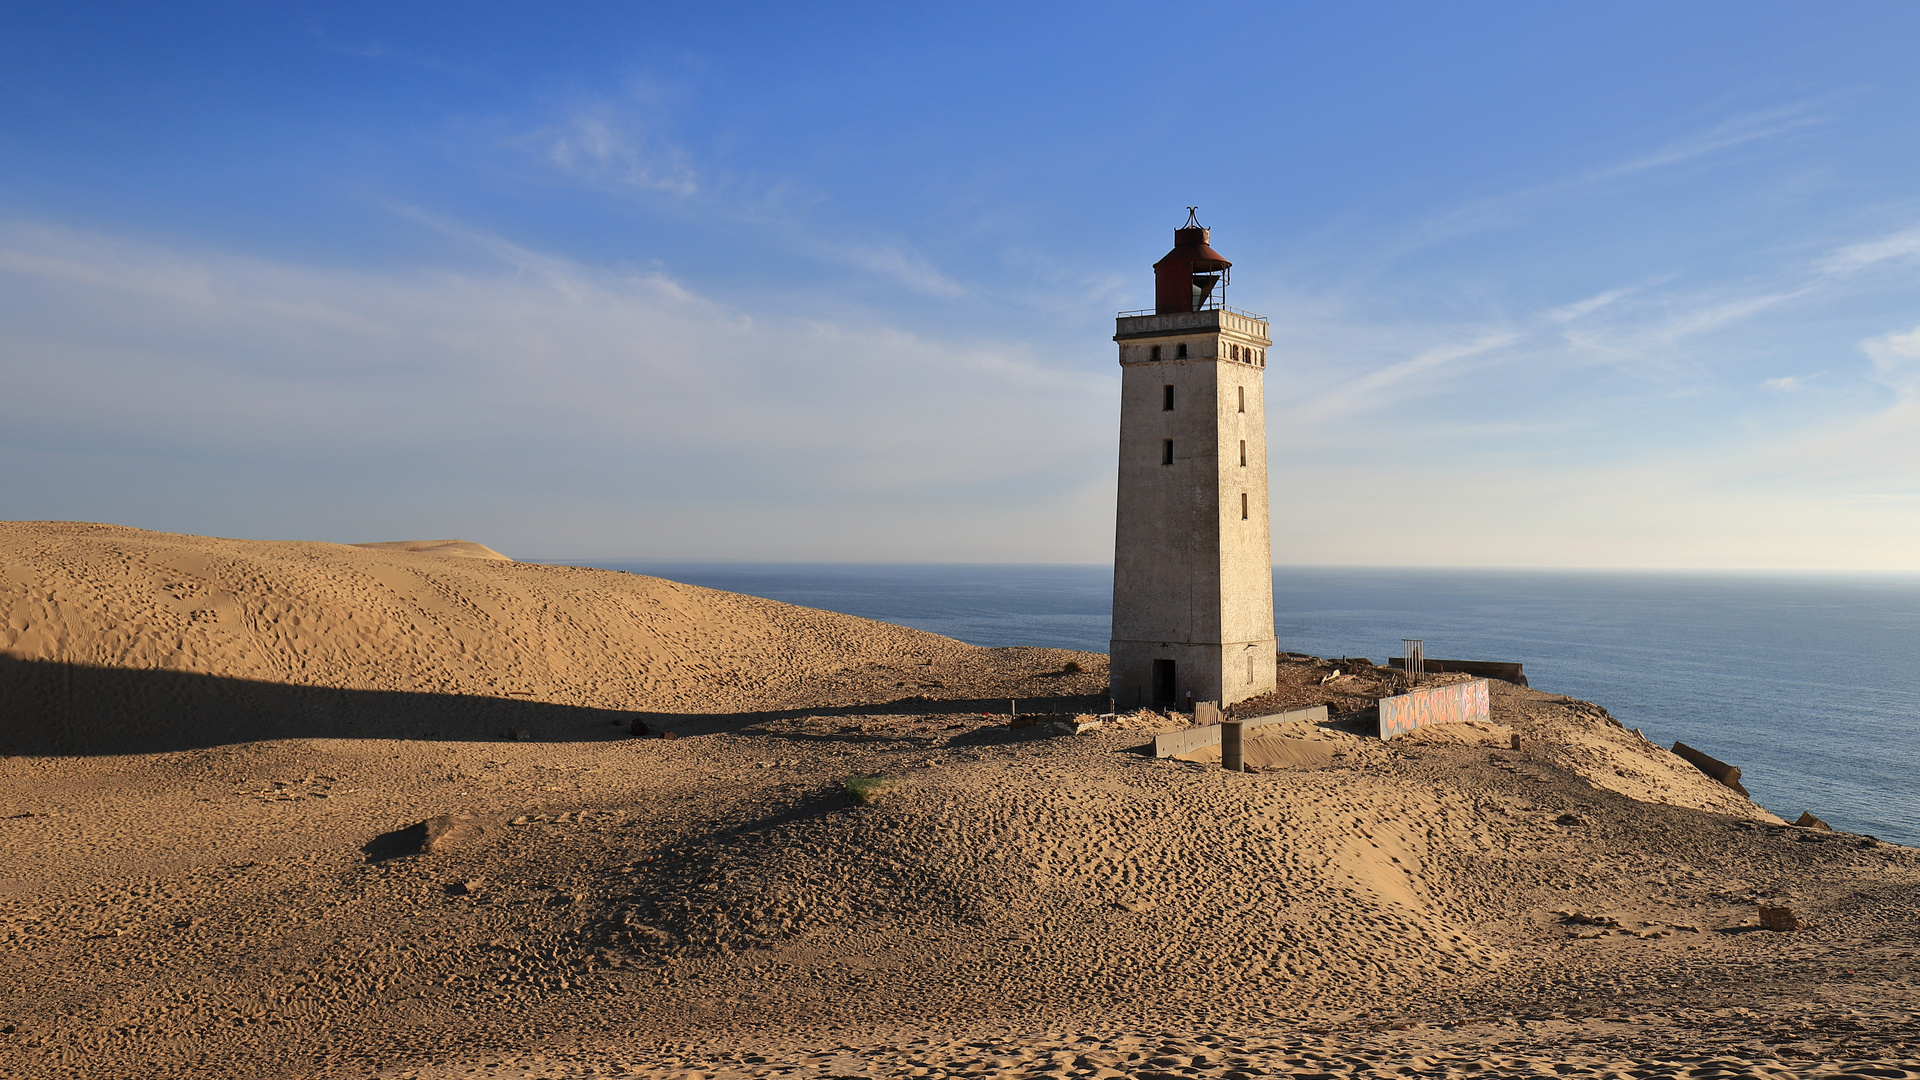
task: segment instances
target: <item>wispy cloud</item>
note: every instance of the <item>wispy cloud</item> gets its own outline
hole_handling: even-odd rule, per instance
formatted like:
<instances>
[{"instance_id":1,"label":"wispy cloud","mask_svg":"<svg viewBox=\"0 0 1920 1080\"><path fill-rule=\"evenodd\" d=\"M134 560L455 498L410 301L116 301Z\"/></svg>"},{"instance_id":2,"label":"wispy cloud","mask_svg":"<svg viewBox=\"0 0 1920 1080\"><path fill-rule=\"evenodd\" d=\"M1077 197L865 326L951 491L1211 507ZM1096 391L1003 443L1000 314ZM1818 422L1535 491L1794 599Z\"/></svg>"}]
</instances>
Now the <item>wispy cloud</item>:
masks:
<instances>
[{"instance_id":1,"label":"wispy cloud","mask_svg":"<svg viewBox=\"0 0 1920 1080\"><path fill-rule=\"evenodd\" d=\"M1521 335L1512 331L1500 331L1482 335L1475 340L1464 344L1430 349L1411 359L1382 368L1364 375L1350 384L1352 394L1365 394L1385 389L1413 377L1431 372L1435 369L1458 360L1481 355L1511 344L1519 340Z\"/></svg>"},{"instance_id":2,"label":"wispy cloud","mask_svg":"<svg viewBox=\"0 0 1920 1080\"><path fill-rule=\"evenodd\" d=\"M1341 380L1319 392L1298 397L1274 411L1283 424L1329 425L1363 412L1380 413L1404 404L1404 398L1432 396L1439 392L1434 385L1441 370L1462 360L1487 355L1520 341L1523 335L1511 328L1481 332L1468 341L1437 345L1423 349L1410 358L1371 370L1357 377ZM1404 385L1423 381L1427 384L1424 390Z\"/></svg>"},{"instance_id":3,"label":"wispy cloud","mask_svg":"<svg viewBox=\"0 0 1920 1080\"><path fill-rule=\"evenodd\" d=\"M519 142L558 172L580 182L686 197L698 194L703 188L688 151L661 131L659 123L631 105L621 107L603 101L572 104L557 119L520 136Z\"/></svg>"},{"instance_id":4,"label":"wispy cloud","mask_svg":"<svg viewBox=\"0 0 1920 1080\"><path fill-rule=\"evenodd\" d=\"M452 62L437 54L405 46L383 38L358 38L343 40L334 37L317 22L309 22L305 29L308 36L321 51L358 59L399 64L424 70L467 76L475 75L479 69L472 64Z\"/></svg>"},{"instance_id":5,"label":"wispy cloud","mask_svg":"<svg viewBox=\"0 0 1920 1080\"><path fill-rule=\"evenodd\" d=\"M1637 290L1631 288L1617 288L1604 291L1595 295L1575 302L1550 309L1543 313L1542 318L1549 322L1565 324L1579 320L1613 304Z\"/></svg>"},{"instance_id":6,"label":"wispy cloud","mask_svg":"<svg viewBox=\"0 0 1920 1080\"><path fill-rule=\"evenodd\" d=\"M1920 526L1920 326L1909 331L1886 334L1861 342L1861 349L1873 362L1869 378L1881 388L1870 407L1851 411L1771 444L1728 466L1727 475L1761 488L1776 501L1804 491L1819 490L1829 500L1861 507L1871 504L1875 515L1904 517L1906 525L1895 533L1907 551L1904 559L1882 562L1884 566L1920 564L1910 538Z\"/></svg>"},{"instance_id":7,"label":"wispy cloud","mask_svg":"<svg viewBox=\"0 0 1920 1080\"><path fill-rule=\"evenodd\" d=\"M1597 186L1722 155L1738 148L1779 139L1828 122L1819 111L1826 99L1797 102L1742 114L1675 138L1650 151L1537 184L1524 186L1466 202L1428 218L1391 252L1396 256L1475 233L1514 227L1544 206L1579 196Z\"/></svg>"},{"instance_id":8,"label":"wispy cloud","mask_svg":"<svg viewBox=\"0 0 1920 1080\"><path fill-rule=\"evenodd\" d=\"M1873 362L1877 371L1884 380L1900 389L1912 391L1916 381L1920 381L1920 326L1904 333L1893 333L1870 339L1862 343L1862 349Z\"/></svg>"},{"instance_id":9,"label":"wispy cloud","mask_svg":"<svg viewBox=\"0 0 1920 1080\"><path fill-rule=\"evenodd\" d=\"M1025 244L1017 244L1003 249L999 260L1016 275L1010 279L1026 285L1014 294L1017 301L1030 308L1077 318L1085 314L1089 306L1109 310L1125 309L1138 302L1140 282L1138 276L1119 272L1109 266L1093 268L1085 262Z\"/></svg>"},{"instance_id":10,"label":"wispy cloud","mask_svg":"<svg viewBox=\"0 0 1920 1080\"><path fill-rule=\"evenodd\" d=\"M584 95L573 98L537 123L520 125L500 140L531 167L520 175L551 178L617 196L637 199L680 215L699 214L704 220L751 229L756 239L825 265L840 267L928 296L962 296L970 291L903 238L873 227L861 231L859 239L849 239L845 228L816 221L816 209L826 199L782 178L742 178L700 158L699 153L675 136L670 94L637 80L621 95Z\"/></svg>"},{"instance_id":11,"label":"wispy cloud","mask_svg":"<svg viewBox=\"0 0 1920 1080\"><path fill-rule=\"evenodd\" d=\"M855 243L829 242L804 233L794 241L794 246L812 254L821 261L854 269L896 283L923 294L948 297L965 295L969 290L940 270L929 260L904 242Z\"/></svg>"},{"instance_id":12,"label":"wispy cloud","mask_svg":"<svg viewBox=\"0 0 1920 1080\"><path fill-rule=\"evenodd\" d=\"M1842 275L1857 272L1880 264L1920 258L1920 226L1897 231L1875 239L1843 246L1815 264L1820 272L1831 275Z\"/></svg>"},{"instance_id":13,"label":"wispy cloud","mask_svg":"<svg viewBox=\"0 0 1920 1080\"><path fill-rule=\"evenodd\" d=\"M1762 312L1805 296L1813 290L1814 285L1807 283L1783 290L1713 300L1676 314L1653 325L1649 337L1675 345L1683 339L1709 333L1750 319Z\"/></svg>"},{"instance_id":14,"label":"wispy cloud","mask_svg":"<svg viewBox=\"0 0 1920 1080\"><path fill-rule=\"evenodd\" d=\"M1555 470L1591 474L1596 502L1631 507L1620 495L1651 460L1687 465L1692 479L1663 481L1691 506L1720 504L1718 491L1740 489L1767 505L1826 504L1848 492L1911 490L1920 485L1920 327L1861 340L1864 363L1835 365L1823 353L1800 350L1802 310L1844 298L1863 285L1859 273L1904 265L1915 251L1916 230L1905 226L1874 237L1841 241L1799 258L1777 257L1742 278L1699 278L1664 270L1537 310L1497 313L1500 297L1473 298L1489 310L1478 326L1462 326L1458 302L1443 319L1374 324L1365 309L1326 309L1314 343L1287 342L1284 362L1268 378L1284 389L1272 406L1274 443L1282 457L1343 461L1357 475L1398 462L1411 474L1430 467L1451 476L1491 477L1528 471L1516 462L1539 461L1530 484L1544 484ZM1722 565L1780 565L1785 548L1758 555L1760 545ZM1902 511L1893 501L1876 513L1920 517L1920 501ZM1863 565L1907 565L1880 548ZM1673 564L1713 564L1716 559L1698 550ZM1301 321L1281 318L1275 330L1299 337ZM1823 556L1808 546L1792 557L1819 566ZM1548 546L1563 552L1579 545L1563 536Z\"/></svg>"},{"instance_id":15,"label":"wispy cloud","mask_svg":"<svg viewBox=\"0 0 1920 1080\"><path fill-rule=\"evenodd\" d=\"M418 493L485 482L494 530L518 543L635 543L625 552L748 557L882 558L917 549L927 558L1037 557L1098 559L1109 536L1072 501L1101 496L1109 429L1106 378L1047 366L1015 347L935 341L895 327L783 318L698 299L665 275L602 272L419 212L415 218L471 243L484 260L464 271L358 272L187 252L54 228L0 225L0 381L0 431L15 450L45 455L132 453L147 461L213 457L238 486L223 513L291 520L304 515L287 476L347 489L404 486ZM712 516L785 515L785 525L715 530ZM529 522L514 506L551 507L554 519ZM982 490L1025 492L981 504ZM167 483L206 483L183 472Z\"/></svg>"},{"instance_id":16,"label":"wispy cloud","mask_svg":"<svg viewBox=\"0 0 1920 1080\"><path fill-rule=\"evenodd\" d=\"M1822 101L1803 101L1733 117L1708 128L1683 135L1646 154L1594 170L1575 182L1604 180L1631 174L1670 167L1705 158L1749 144L1775 139L1828 122L1817 111Z\"/></svg>"},{"instance_id":17,"label":"wispy cloud","mask_svg":"<svg viewBox=\"0 0 1920 1080\"><path fill-rule=\"evenodd\" d=\"M1743 281L1692 284L1669 273L1651 280L1610 289L1569 304L1551 308L1525 323L1535 326L1558 326L1561 339L1574 351L1562 360L1586 359L1640 371L1675 370L1677 357L1700 355L1688 343L1718 335L1800 302L1814 300L1845 287L1844 279L1869 269L1920 257L1920 228L1903 228L1872 239L1843 243L1797 266L1789 264ZM1887 355L1893 336L1862 345L1869 356ZM1777 391L1805 387L1790 381L1765 380L1764 387Z\"/></svg>"}]
</instances>

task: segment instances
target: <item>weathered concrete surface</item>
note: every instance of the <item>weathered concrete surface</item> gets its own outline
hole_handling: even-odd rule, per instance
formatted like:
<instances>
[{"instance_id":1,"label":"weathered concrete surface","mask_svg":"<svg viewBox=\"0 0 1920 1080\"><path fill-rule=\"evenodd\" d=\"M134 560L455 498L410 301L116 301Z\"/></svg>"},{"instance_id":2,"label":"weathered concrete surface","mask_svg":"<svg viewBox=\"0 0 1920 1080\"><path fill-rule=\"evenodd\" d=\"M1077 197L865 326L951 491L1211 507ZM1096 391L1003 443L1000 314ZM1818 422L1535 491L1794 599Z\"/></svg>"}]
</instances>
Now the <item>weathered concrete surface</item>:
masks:
<instances>
[{"instance_id":1,"label":"weathered concrete surface","mask_svg":"<svg viewBox=\"0 0 1920 1080\"><path fill-rule=\"evenodd\" d=\"M1752 798L1741 782L1741 772L1739 768L1728 764L1683 743L1676 741L1672 751L1706 774L1744 797Z\"/></svg>"},{"instance_id":2,"label":"weathered concrete surface","mask_svg":"<svg viewBox=\"0 0 1920 1080\"><path fill-rule=\"evenodd\" d=\"M1221 740L1221 725L1216 724L1189 728L1156 736L1152 745L1155 758L1171 757L1219 744ZM1256 728L1286 723L1301 722L1321 723L1328 719L1328 708L1323 705L1243 720L1241 723L1246 738L1254 737Z\"/></svg>"},{"instance_id":3,"label":"weathered concrete surface","mask_svg":"<svg viewBox=\"0 0 1920 1080\"><path fill-rule=\"evenodd\" d=\"M1431 725L1490 719L1490 691L1485 678L1455 683L1379 699L1379 737L1384 740Z\"/></svg>"},{"instance_id":4,"label":"weathered concrete surface","mask_svg":"<svg viewBox=\"0 0 1920 1080\"><path fill-rule=\"evenodd\" d=\"M1425 658L1423 662L1427 674L1460 673L1480 677L1497 679L1524 687L1529 686L1521 663L1510 662L1445 660ZM1404 668L1405 660L1401 657L1389 658L1387 666L1397 669Z\"/></svg>"},{"instance_id":5,"label":"weathered concrete surface","mask_svg":"<svg viewBox=\"0 0 1920 1080\"><path fill-rule=\"evenodd\" d=\"M1156 735L1152 744L1153 756L1157 758L1173 757L1218 744L1221 737L1219 725L1209 725Z\"/></svg>"},{"instance_id":6,"label":"weathered concrete surface","mask_svg":"<svg viewBox=\"0 0 1920 1080\"><path fill-rule=\"evenodd\" d=\"M1242 722L1251 735L1253 728L1278 724L1299 722L1324 723L1329 717L1328 706L1320 705L1247 719Z\"/></svg>"},{"instance_id":7,"label":"weathered concrete surface","mask_svg":"<svg viewBox=\"0 0 1920 1080\"><path fill-rule=\"evenodd\" d=\"M1273 689L1276 669L1263 379L1269 334L1265 321L1229 311L1211 310L1119 318L1116 331L1122 373L1111 666L1112 694L1121 707L1152 707L1154 660L1175 664L1173 702L1212 700L1225 706Z\"/></svg>"},{"instance_id":8,"label":"weathered concrete surface","mask_svg":"<svg viewBox=\"0 0 1920 1080\"><path fill-rule=\"evenodd\" d=\"M1808 811L1803 811L1802 815L1793 823L1794 825L1819 831L1832 832L1832 827Z\"/></svg>"},{"instance_id":9,"label":"weathered concrete surface","mask_svg":"<svg viewBox=\"0 0 1920 1080\"><path fill-rule=\"evenodd\" d=\"M1221 736L1221 758L1222 766L1226 771L1237 772L1244 772L1244 725L1237 721L1226 721L1219 725Z\"/></svg>"}]
</instances>

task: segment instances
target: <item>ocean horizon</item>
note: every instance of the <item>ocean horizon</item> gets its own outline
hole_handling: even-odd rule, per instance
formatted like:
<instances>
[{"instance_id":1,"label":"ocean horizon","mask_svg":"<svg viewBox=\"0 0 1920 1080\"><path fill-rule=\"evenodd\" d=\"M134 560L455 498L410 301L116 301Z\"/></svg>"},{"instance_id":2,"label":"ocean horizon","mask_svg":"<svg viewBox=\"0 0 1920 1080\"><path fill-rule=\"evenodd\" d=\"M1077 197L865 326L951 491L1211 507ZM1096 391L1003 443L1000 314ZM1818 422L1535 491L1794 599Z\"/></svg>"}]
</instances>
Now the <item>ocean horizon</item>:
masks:
<instances>
[{"instance_id":1,"label":"ocean horizon","mask_svg":"<svg viewBox=\"0 0 1920 1080\"><path fill-rule=\"evenodd\" d=\"M1920 847L1920 594L1920 574L1893 572L1470 569L1283 566L1273 572L1278 647L1322 657L1367 657L1378 663L1401 653L1403 638L1421 638L1429 658L1520 661L1534 687L1595 702L1663 746L1681 740L1740 767L1756 802L1791 821L1805 809L1840 829ZM905 625L984 646L1034 645L1107 652L1112 568L1101 564L875 564L707 562L683 560L566 560L566 564L637 573Z\"/></svg>"}]
</instances>

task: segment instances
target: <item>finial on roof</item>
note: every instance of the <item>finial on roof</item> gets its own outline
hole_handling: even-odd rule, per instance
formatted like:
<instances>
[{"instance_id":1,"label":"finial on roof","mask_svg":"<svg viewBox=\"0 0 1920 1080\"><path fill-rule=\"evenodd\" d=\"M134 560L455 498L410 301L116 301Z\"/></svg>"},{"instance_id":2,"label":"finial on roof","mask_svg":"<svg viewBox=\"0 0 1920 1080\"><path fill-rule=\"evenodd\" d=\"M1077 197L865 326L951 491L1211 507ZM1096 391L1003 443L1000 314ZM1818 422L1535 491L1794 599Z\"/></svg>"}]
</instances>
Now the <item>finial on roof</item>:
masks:
<instances>
[{"instance_id":1,"label":"finial on roof","mask_svg":"<svg viewBox=\"0 0 1920 1080\"><path fill-rule=\"evenodd\" d=\"M1197 220L1197 206L1188 206L1189 213L1189 217L1183 228L1203 228Z\"/></svg>"}]
</instances>

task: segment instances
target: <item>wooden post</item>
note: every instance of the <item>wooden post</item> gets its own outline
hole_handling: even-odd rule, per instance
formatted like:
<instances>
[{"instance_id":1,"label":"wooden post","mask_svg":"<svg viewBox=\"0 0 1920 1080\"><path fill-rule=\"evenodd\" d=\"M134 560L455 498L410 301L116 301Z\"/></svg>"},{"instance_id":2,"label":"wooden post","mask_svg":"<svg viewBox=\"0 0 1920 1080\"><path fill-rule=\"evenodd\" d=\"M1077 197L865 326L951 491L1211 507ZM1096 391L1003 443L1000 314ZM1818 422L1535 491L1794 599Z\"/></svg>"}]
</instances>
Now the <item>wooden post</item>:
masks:
<instances>
[{"instance_id":1,"label":"wooden post","mask_svg":"<svg viewBox=\"0 0 1920 1080\"><path fill-rule=\"evenodd\" d=\"M1245 771L1244 764L1243 723L1235 720L1221 722L1221 759L1223 768L1228 771L1237 772Z\"/></svg>"}]
</instances>

